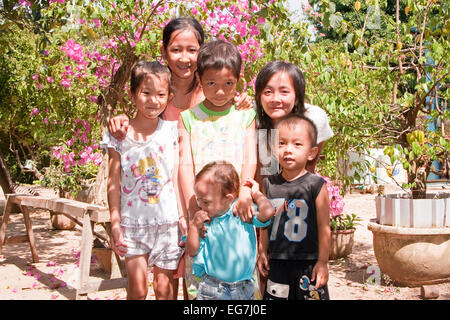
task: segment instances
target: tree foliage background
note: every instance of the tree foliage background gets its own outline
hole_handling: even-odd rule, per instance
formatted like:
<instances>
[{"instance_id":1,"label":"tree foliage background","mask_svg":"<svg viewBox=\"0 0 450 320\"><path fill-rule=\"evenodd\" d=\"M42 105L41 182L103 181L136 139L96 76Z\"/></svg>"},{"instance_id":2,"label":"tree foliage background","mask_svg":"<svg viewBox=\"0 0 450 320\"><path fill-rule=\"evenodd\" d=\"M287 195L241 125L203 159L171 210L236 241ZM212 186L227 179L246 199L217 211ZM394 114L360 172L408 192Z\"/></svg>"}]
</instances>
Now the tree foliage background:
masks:
<instances>
[{"instance_id":1,"label":"tree foliage background","mask_svg":"<svg viewBox=\"0 0 450 320\"><path fill-rule=\"evenodd\" d=\"M239 88L252 95L255 76L263 65L272 60L283 59L299 65L307 79L307 101L325 108L336 136L327 142L319 168L322 174L349 185L355 177L346 177L348 151L364 152L367 148L387 145L408 147L406 136L429 118L439 122L438 131L442 146L448 146L448 110L442 107L448 99L448 41L449 29L448 2L436 0L393 0L343 1L314 0L303 8L308 20L293 22L284 1L167 1L133 0L111 1L20 0L0 2L0 148L13 180L24 183L40 182L63 190L78 191L81 181L95 181L105 157L97 145L110 115L122 112L132 113L125 91L131 65L139 58L159 59L163 26L174 16L192 15L202 23L208 40L214 37L222 37L236 44L244 59L244 78ZM31 171L23 168L27 158L35 163ZM439 101L432 111L432 99L437 97ZM314 25L314 34L308 31L308 24ZM438 149L429 152L438 154Z\"/></svg>"}]
</instances>

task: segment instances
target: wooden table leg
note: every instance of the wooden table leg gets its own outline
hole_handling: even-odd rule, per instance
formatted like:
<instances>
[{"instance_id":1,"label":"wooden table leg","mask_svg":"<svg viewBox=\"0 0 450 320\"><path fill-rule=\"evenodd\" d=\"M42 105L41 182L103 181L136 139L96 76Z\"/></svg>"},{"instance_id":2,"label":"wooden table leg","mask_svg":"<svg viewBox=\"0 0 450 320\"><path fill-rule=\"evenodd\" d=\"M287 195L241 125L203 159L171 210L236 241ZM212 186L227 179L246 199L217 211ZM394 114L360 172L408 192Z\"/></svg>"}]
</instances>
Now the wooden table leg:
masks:
<instances>
[{"instance_id":1,"label":"wooden table leg","mask_svg":"<svg viewBox=\"0 0 450 320\"><path fill-rule=\"evenodd\" d=\"M4 209L2 222L0 228L0 253L1 255L3 245L5 241L6 231L9 220L9 216L13 205L13 196L9 195L7 197L7 201Z\"/></svg>"},{"instance_id":2,"label":"wooden table leg","mask_svg":"<svg viewBox=\"0 0 450 320\"><path fill-rule=\"evenodd\" d=\"M78 300L83 299L87 299L87 294L83 293L85 290L89 281L90 273L90 266L92 250L93 238L93 232L90 218L89 214L85 214L83 220L83 224L82 237L80 258L79 271L79 288L77 289L76 298Z\"/></svg>"},{"instance_id":3,"label":"wooden table leg","mask_svg":"<svg viewBox=\"0 0 450 320\"><path fill-rule=\"evenodd\" d=\"M24 206L20 206L24 219L24 221L29 242L32 255L32 258L34 263L38 263L39 261L36 246L34 234L32 228L31 220L29 215L29 211L28 207Z\"/></svg>"}]
</instances>

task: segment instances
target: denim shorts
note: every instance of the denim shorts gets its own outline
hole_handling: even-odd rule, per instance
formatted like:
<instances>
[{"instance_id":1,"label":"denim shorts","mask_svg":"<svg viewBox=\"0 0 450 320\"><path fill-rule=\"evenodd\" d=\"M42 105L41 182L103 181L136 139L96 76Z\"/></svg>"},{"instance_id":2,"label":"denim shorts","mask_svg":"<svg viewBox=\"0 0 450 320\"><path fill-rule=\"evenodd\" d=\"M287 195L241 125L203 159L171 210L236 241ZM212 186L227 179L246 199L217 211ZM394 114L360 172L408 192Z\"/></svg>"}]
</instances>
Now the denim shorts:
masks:
<instances>
[{"instance_id":1,"label":"denim shorts","mask_svg":"<svg viewBox=\"0 0 450 320\"><path fill-rule=\"evenodd\" d=\"M252 280L245 280L231 283L229 282L222 281L214 277L204 274L199 285L197 295L197 300L254 300L254 290L255 292L254 284Z\"/></svg>"}]
</instances>

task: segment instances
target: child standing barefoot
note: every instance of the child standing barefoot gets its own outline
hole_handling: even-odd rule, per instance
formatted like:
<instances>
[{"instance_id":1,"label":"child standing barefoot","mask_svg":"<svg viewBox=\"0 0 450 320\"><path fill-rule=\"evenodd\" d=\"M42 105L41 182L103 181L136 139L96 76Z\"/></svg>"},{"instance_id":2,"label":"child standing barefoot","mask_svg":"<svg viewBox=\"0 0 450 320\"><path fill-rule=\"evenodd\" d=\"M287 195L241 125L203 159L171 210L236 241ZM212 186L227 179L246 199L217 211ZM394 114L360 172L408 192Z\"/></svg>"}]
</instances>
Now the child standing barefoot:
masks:
<instances>
[{"instance_id":1,"label":"child standing barefoot","mask_svg":"<svg viewBox=\"0 0 450 320\"><path fill-rule=\"evenodd\" d=\"M178 135L176 122L162 121L159 117L166 107L172 96L170 89L171 75L169 69L158 62L140 61L132 68L129 94L137 109L136 117L131 120L126 138L120 142L107 133L101 143L108 148L109 158L108 199L111 218L112 236L111 242L113 250L120 256L124 256L128 279L127 299L145 299L148 293L147 272L148 266L154 266L154 287L156 299L171 299L173 295L173 273L183 252L179 245L179 226L185 225L184 217L178 207Z\"/></svg>"}]
</instances>

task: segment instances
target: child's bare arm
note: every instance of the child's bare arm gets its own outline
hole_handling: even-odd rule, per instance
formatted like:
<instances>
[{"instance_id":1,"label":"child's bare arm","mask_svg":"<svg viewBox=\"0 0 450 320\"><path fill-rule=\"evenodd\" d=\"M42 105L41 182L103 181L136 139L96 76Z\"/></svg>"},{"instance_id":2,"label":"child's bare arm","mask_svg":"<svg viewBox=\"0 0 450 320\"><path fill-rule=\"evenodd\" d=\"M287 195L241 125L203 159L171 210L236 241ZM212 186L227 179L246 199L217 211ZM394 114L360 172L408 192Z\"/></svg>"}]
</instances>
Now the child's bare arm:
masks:
<instances>
[{"instance_id":1,"label":"child's bare arm","mask_svg":"<svg viewBox=\"0 0 450 320\"><path fill-rule=\"evenodd\" d=\"M319 247L318 258L317 262L313 269L312 276L312 281L316 280L316 287L319 288L325 285L328 281L328 276L329 276L327 263L328 263L329 250L330 246L330 240L331 234L329 224L329 198L327 188L325 182L315 201L317 214L318 236Z\"/></svg>"},{"instance_id":2,"label":"child's bare arm","mask_svg":"<svg viewBox=\"0 0 450 320\"><path fill-rule=\"evenodd\" d=\"M122 256L126 253L126 245L123 239L123 234L120 225L120 209L121 187L121 163L120 154L110 147L108 150L109 158L109 171L107 185L107 189L108 203L110 212L111 228L111 238L110 240L112 248L116 253Z\"/></svg>"},{"instance_id":3,"label":"child's bare arm","mask_svg":"<svg viewBox=\"0 0 450 320\"><path fill-rule=\"evenodd\" d=\"M269 248L268 228L261 228L260 231L260 236L258 244L258 256L257 265L259 272L265 277L269 276L268 275L269 267L268 246Z\"/></svg>"},{"instance_id":4,"label":"child's bare arm","mask_svg":"<svg viewBox=\"0 0 450 320\"><path fill-rule=\"evenodd\" d=\"M179 147L178 142L175 147L174 158L174 167L172 177L172 179L175 191L177 201L177 205L179 214L179 225L182 235L186 235L188 228L187 222L188 220L187 215L187 211L183 197L183 195L179 181L178 177L179 175Z\"/></svg>"},{"instance_id":5,"label":"child's bare arm","mask_svg":"<svg viewBox=\"0 0 450 320\"><path fill-rule=\"evenodd\" d=\"M241 171L241 181L245 182L248 179L253 179L256 171L256 163L257 165L256 156L257 158L256 152L255 121L253 121L250 126L246 130L246 138L244 148L244 156L243 163ZM251 222L255 214L251 192L247 187L241 186L239 193L238 200L236 204L233 209L233 213L237 216L237 213L244 222Z\"/></svg>"},{"instance_id":6,"label":"child's bare arm","mask_svg":"<svg viewBox=\"0 0 450 320\"><path fill-rule=\"evenodd\" d=\"M207 213L207 212L201 210L196 212L193 218L190 222L186 243L186 247L188 254L192 257L196 255L199 249L200 245L200 238L202 234L206 230L205 223L207 221L211 221Z\"/></svg>"},{"instance_id":7,"label":"child's bare arm","mask_svg":"<svg viewBox=\"0 0 450 320\"><path fill-rule=\"evenodd\" d=\"M194 184L195 180L193 159L192 158L192 153L189 135L183 123L182 117L180 116L178 121L179 139L179 147L180 151L179 156L179 181L184 198L185 206L187 210L188 218L189 220L193 218L195 211L196 213L200 209L195 199Z\"/></svg>"},{"instance_id":8,"label":"child's bare arm","mask_svg":"<svg viewBox=\"0 0 450 320\"><path fill-rule=\"evenodd\" d=\"M257 204L258 209L257 213L257 217L259 221L265 223L275 215L275 209L271 203L264 194L264 193L260 191L260 187L258 183L253 179L247 179L247 181L243 184L250 189L253 202Z\"/></svg>"}]
</instances>

